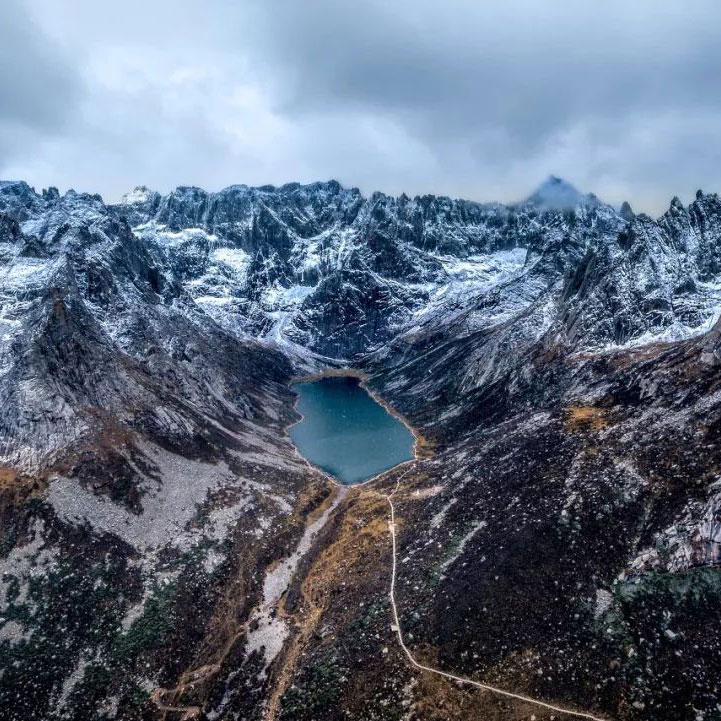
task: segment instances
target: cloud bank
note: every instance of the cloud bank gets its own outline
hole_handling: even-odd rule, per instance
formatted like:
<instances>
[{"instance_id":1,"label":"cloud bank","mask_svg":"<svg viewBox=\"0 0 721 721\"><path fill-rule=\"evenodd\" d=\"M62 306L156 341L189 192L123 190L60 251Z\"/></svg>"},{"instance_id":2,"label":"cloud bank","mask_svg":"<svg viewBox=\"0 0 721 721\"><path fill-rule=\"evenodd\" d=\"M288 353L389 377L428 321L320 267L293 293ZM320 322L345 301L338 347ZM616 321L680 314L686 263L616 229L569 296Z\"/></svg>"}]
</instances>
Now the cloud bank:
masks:
<instances>
[{"instance_id":1,"label":"cloud bank","mask_svg":"<svg viewBox=\"0 0 721 721\"><path fill-rule=\"evenodd\" d=\"M686 4L664 0L611 1L591 6L561 0L545 3L516 0L491 4L474 0L414 1L339 0L209 1L127 0L121 3L4 0L0 12L0 177L23 177L36 185L99 191L110 201L140 182L165 191L181 183L216 189L235 182L255 184L335 178L368 191L440 193L480 200L516 200L551 172L615 204L628 198L638 210L660 213L675 193L689 199L696 188L721 191L721 5L712 0Z\"/></svg>"}]
</instances>

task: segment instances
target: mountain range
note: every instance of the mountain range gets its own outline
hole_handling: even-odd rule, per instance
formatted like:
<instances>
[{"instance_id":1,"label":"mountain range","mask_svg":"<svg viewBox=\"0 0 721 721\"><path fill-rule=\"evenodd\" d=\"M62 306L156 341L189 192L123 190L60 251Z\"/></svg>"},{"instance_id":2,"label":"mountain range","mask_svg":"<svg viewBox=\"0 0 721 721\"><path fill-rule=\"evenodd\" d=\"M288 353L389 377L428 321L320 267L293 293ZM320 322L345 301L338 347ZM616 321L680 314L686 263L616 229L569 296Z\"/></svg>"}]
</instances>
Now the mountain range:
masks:
<instances>
[{"instance_id":1,"label":"mountain range","mask_svg":"<svg viewBox=\"0 0 721 721\"><path fill-rule=\"evenodd\" d=\"M361 487L341 490L297 455L286 430L297 418L290 382L299 375L353 369L418 432L417 460L397 497L400 614L409 645L426 664L610 719L719 720L721 571L721 197L700 191L688 207L675 198L660 219L613 207L553 176L522 202L508 206L429 196L364 195L335 181L262 187L232 186L216 193L185 186L163 195L140 186L112 205L98 195L33 189L24 182L0 182L0 705L10 721L112 719L546 719L553 715L532 705L429 677L410 668L391 631L388 598L389 539L384 499Z\"/></svg>"}]
</instances>

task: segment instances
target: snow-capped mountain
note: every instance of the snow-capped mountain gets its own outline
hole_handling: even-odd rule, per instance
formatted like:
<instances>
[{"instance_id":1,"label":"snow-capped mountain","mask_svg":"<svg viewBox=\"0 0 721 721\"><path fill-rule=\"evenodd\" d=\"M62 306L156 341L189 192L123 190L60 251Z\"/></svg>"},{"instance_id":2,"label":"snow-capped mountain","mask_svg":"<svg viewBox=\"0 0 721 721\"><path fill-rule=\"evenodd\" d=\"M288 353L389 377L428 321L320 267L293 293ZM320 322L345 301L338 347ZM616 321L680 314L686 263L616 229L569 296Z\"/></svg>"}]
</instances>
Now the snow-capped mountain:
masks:
<instances>
[{"instance_id":1,"label":"snow-capped mountain","mask_svg":"<svg viewBox=\"0 0 721 721\"><path fill-rule=\"evenodd\" d=\"M541 209L570 210L581 204L595 204L599 201L593 194L583 195L570 183L556 176L549 176L529 197L526 202Z\"/></svg>"},{"instance_id":2,"label":"snow-capped mountain","mask_svg":"<svg viewBox=\"0 0 721 721\"><path fill-rule=\"evenodd\" d=\"M33 432L29 449L15 415L41 406L38 423L47 424L46 411L53 406L53 419L62 419L64 444L88 429L71 405L98 406L140 392L124 381L112 391L105 386L126 377L126 368L86 378L65 402L45 387L45 369L31 387L21 364L30 358L39 327L47 329L64 317L84 339L73 351L78 369L88 362L88 353L109 354L109 364L117 363L117 352L145 365L189 353L179 347L199 334L272 342L296 360L311 354L339 361L390 348L452 324L454 334L478 333L506 327L513 343L536 341L547 332L558 333L573 350L591 350L687 337L711 329L721 304L721 203L717 195L701 195L686 209L675 198L668 212L656 222L643 214L628 221L612 208L552 177L523 203L510 207L433 197L393 198L377 193L368 198L335 182L255 188L233 186L217 193L181 187L164 197L141 186L125 196L121 205L105 206L100 197L70 192L61 197L53 188L39 195L22 182L0 185L2 286L0 357L4 400L8 436L38 461L54 448L50 430ZM8 459L17 462L19 450L6 449Z\"/></svg>"},{"instance_id":3,"label":"snow-capped mountain","mask_svg":"<svg viewBox=\"0 0 721 721\"><path fill-rule=\"evenodd\" d=\"M630 221L591 195L582 195L558 178L552 178L518 206L485 205L442 198L391 198L377 193L367 199L334 183L253 189L237 185L214 195L183 187L164 197L139 189L114 211L129 218L138 236L163 252L163 265L169 265L199 306L230 331L293 343L331 357L348 357L377 349L388 340L417 327L429 315L445 315L489 295L491 290L516 278L525 286L537 279L548 289L566 273L586 274L590 267L621 286L595 290L613 305L596 311L616 316L616 325L572 330L573 341L587 348L646 341L657 336L680 337L709 328L720 296L718 260L719 205L718 196L699 197L687 210L675 198L668 212L657 222L643 215ZM590 293L591 278L576 278L564 294L567 302L583 284L584 297Z\"/></svg>"},{"instance_id":4,"label":"snow-capped mountain","mask_svg":"<svg viewBox=\"0 0 721 721\"><path fill-rule=\"evenodd\" d=\"M255 718L261 709L275 709L276 718L358 718L370 707L377 718L421 718L442 691L413 681L400 653L390 652L384 611L385 556L376 552L384 510L368 495L339 496L297 456L286 433L294 417L291 376L324 368L362 368L372 387L408 417L434 455L422 461L398 500L405 579L400 590L417 646L435 663L626 719L695 719L689 707L710 715L721 663L716 636L704 638L701 623L716 623L718 543L721 332L721 198L700 192L687 208L676 198L658 220L607 204L552 176L521 204L485 204L434 196L365 196L336 182L228 188L216 193L183 186L165 195L140 186L111 206L96 195L35 191L23 182L0 182L0 545L4 561L0 592L0 701L14 719ZM274 598L282 613L264 608L264 580L284 557L296 571ZM666 669L675 652L704 658L678 678ZM332 513L335 520L309 540L304 530ZM496 701L486 701L488 717L506 718ZM345 559L342 574L327 558ZM366 680L355 685L351 667Z\"/></svg>"}]
</instances>

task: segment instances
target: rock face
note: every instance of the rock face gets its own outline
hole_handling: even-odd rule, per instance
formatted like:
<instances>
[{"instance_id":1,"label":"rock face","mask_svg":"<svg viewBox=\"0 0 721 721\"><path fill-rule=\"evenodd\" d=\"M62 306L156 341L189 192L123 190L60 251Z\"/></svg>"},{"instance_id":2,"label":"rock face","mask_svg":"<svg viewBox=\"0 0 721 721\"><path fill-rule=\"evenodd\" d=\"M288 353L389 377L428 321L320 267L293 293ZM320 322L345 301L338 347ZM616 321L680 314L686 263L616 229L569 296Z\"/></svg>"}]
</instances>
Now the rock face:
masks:
<instances>
[{"instance_id":1,"label":"rock face","mask_svg":"<svg viewBox=\"0 0 721 721\"><path fill-rule=\"evenodd\" d=\"M255 188L239 185L214 193L183 186L165 196L140 186L112 206L96 195L35 191L23 182L0 182L0 602L0 704L13 719L270 718L476 718L525 718L540 710L416 678L388 631L386 505L365 489L329 501L330 485L296 455L285 432L294 417L288 382L295 372L353 365L368 372L371 386L406 415L435 453L408 473L398 499L401 615L409 646L426 663L563 705L623 719L712 719L721 677L721 643L715 630L721 599L719 556L721 213L720 197L700 192L687 208L677 198L659 220L607 205L553 176L524 202L511 206L425 197L364 196L335 182ZM267 609L265 582L291 557L295 572ZM320 517L327 523L310 542L302 530Z\"/></svg>"},{"instance_id":2,"label":"rock face","mask_svg":"<svg viewBox=\"0 0 721 721\"><path fill-rule=\"evenodd\" d=\"M593 322L594 328L573 328L574 342L589 348L640 341L661 335L678 338L702 330L713 314L718 293L719 199L714 195L702 197L686 209L677 200L659 221L633 214L628 206L618 213L591 195L583 195L562 180L552 177L523 204L511 207L479 204L434 197L392 198L377 193L367 199L335 182L258 188L234 186L213 195L196 188L180 188L164 197L139 188L111 211L128 222L155 253L157 265L168 267L202 309L231 332L294 344L324 356L346 359L375 350L433 315L445 315L467 305L469 289L475 301L515 273L524 294L550 289L567 274L574 273L563 301L580 291L603 295L603 304L592 309L599 315L620 317L616 324ZM598 288L600 283L580 276L593 271L614 287Z\"/></svg>"},{"instance_id":3,"label":"rock face","mask_svg":"<svg viewBox=\"0 0 721 721\"><path fill-rule=\"evenodd\" d=\"M635 214L632 209L630 204L626 201L624 201L621 206L619 213L624 220L631 222L635 218Z\"/></svg>"}]
</instances>

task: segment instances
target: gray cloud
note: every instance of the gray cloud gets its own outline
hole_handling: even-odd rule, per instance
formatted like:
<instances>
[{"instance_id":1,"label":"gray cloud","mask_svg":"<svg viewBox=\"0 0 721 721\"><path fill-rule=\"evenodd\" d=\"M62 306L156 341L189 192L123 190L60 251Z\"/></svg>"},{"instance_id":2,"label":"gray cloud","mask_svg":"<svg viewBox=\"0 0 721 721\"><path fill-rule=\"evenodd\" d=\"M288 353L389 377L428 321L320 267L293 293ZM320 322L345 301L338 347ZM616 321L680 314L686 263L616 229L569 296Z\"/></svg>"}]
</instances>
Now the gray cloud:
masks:
<instances>
[{"instance_id":1,"label":"gray cloud","mask_svg":"<svg viewBox=\"0 0 721 721\"><path fill-rule=\"evenodd\" d=\"M284 0L282 12L261 13L259 51L279 68L292 68L286 89L289 108L348 102L370 105L381 111L407 111L437 133L441 128L426 119L445 118L444 127L472 134L477 124L501 124L520 140L538 137L584 115L611 117L620 110L662 108L690 102L717 108L721 99L721 85L717 82L721 51L721 7L704 2L684 12L663 13L664 3L605 3L600 11L579 11L577 3L505 2L489 8L486 4L448 0L441 5L401 0L394 3L366 2L349 12L348 4L314 0L300 4Z\"/></svg>"},{"instance_id":2,"label":"gray cloud","mask_svg":"<svg viewBox=\"0 0 721 721\"><path fill-rule=\"evenodd\" d=\"M59 47L44 34L25 9L15 0L4 0L0 6L0 160L6 160L9 154L22 154L23 145L37 141L37 135L51 134L62 128L74 111L80 90L79 78L72 64Z\"/></svg>"},{"instance_id":3,"label":"gray cloud","mask_svg":"<svg viewBox=\"0 0 721 721\"><path fill-rule=\"evenodd\" d=\"M617 174L629 184L640 181L645 169L657 172L667 156L677 178L688 167L699 173L696 182L719 181L716 147L721 136L707 121L721 117L721 7L716 3L607 2L593 9L582 9L577 2L542 3L519 1L493 4L448 0L442 4L406 1L349 4L315 0L300 4L286 0L270 14L265 3L256 5L259 33L256 49L272 64L270 74L285 79L278 92L279 109L288 114L322 112L339 104L394 117L441 155L472 154L471 169L457 168L462 176L488 165L505 177L518 162L559 161L583 182L592 182L599 172L610 173L609 161L617 162ZM577 168L561 149L571 143L577 144ZM646 177L649 186L670 181L673 171L670 167L663 178ZM642 130L664 132L649 145Z\"/></svg>"},{"instance_id":4,"label":"gray cloud","mask_svg":"<svg viewBox=\"0 0 721 721\"><path fill-rule=\"evenodd\" d=\"M34 58L8 97L16 122L48 127L42 139L25 143L0 173L21 173L34 182L97 189L112 198L140 181L166 190L179 183L197 183L213 189L232 182L264 183L337 177L346 183L393 192L437 192L480 199L517 199L551 171L615 203L627 197L639 208L659 212L674 193L689 197L697 186L721 191L721 5L711 0L685 4L668 1L607 2L589 8L573 2L540 3L522 0L491 4L467 0L423 1L262 0L189 2L127 0L121 5L75 0L70 10L51 0L32 3L33 23L15 7L14 26L22 26ZM42 35L52 34L74 65L48 62ZM25 90L33 85L47 88L46 98ZM87 92L72 94L74 73ZM55 120L67 118L60 135Z\"/></svg>"}]
</instances>

